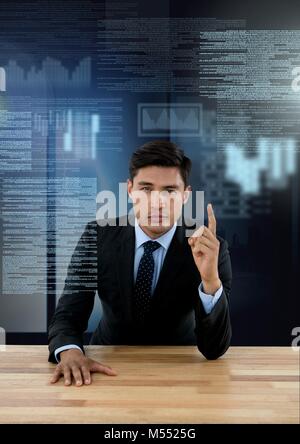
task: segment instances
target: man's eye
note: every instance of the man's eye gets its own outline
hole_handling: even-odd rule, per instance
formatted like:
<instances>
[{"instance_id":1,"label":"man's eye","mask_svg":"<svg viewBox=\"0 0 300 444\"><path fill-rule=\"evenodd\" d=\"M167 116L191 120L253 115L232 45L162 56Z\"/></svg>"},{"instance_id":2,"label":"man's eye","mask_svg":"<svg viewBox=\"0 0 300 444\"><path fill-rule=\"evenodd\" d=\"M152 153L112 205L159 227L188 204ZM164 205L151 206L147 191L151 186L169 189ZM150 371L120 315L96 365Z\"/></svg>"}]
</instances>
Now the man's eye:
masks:
<instances>
[{"instance_id":1,"label":"man's eye","mask_svg":"<svg viewBox=\"0 0 300 444\"><path fill-rule=\"evenodd\" d=\"M150 188L148 187L142 187L141 189L142 191L146 191L146 192L150 191Z\"/></svg>"},{"instance_id":2,"label":"man's eye","mask_svg":"<svg viewBox=\"0 0 300 444\"><path fill-rule=\"evenodd\" d=\"M175 189L170 189L166 191L168 191L168 193L172 194L170 193L174 193L175 195L176 191Z\"/></svg>"}]
</instances>

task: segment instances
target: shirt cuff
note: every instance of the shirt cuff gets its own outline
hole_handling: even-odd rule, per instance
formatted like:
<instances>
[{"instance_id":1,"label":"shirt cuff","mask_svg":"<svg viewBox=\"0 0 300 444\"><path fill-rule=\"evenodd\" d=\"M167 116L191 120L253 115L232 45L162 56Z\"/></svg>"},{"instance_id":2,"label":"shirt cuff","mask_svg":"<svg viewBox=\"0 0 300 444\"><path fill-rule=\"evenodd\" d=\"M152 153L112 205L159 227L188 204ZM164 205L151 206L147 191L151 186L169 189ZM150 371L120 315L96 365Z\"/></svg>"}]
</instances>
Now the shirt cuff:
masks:
<instances>
[{"instance_id":1,"label":"shirt cuff","mask_svg":"<svg viewBox=\"0 0 300 444\"><path fill-rule=\"evenodd\" d=\"M79 349L82 353L82 349L78 346L74 344L69 344L58 348L54 351L54 355L57 362L61 362L60 361L58 354L62 352L63 351L70 349Z\"/></svg>"},{"instance_id":2,"label":"shirt cuff","mask_svg":"<svg viewBox=\"0 0 300 444\"><path fill-rule=\"evenodd\" d=\"M203 305L206 314L210 314L216 304L221 296L223 291L223 288L222 283L220 288L216 291L214 295L212 295L204 293L203 285L202 282L201 282L198 288L199 295Z\"/></svg>"}]
</instances>

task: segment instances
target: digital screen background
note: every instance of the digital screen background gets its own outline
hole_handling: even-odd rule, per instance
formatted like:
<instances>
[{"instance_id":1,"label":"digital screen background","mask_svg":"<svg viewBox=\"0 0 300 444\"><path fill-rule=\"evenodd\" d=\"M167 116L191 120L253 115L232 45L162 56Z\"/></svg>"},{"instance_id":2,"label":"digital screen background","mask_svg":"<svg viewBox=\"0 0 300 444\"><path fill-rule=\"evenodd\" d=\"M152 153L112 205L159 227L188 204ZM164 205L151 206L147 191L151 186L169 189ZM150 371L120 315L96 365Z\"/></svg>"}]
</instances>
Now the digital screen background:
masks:
<instances>
[{"instance_id":1,"label":"digital screen background","mask_svg":"<svg viewBox=\"0 0 300 444\"><path fill-rule=\"evenodd\" d=\"M292 328L299 326L299 153L300 81L297 69L300 65L300 6L295 2L270 2L204 1L200 2L160 1L155 2L71 1L65 2L27 1L2 2L0 6L0 216L0 326L6 330L9 342L45 343L48 324L62 291L69 261L75 246L87 222L96 218L96 193L111 189L118 197L119 183L127 180L129 158L133 151L148 140L161 138L178 143L193 161L191 183L193 190L204 190L205 202L213 202L218 224L218 234L229 242L233 271L233 285L230 300L234 345L290 345ZM101 306L97 298L88 331L92 332L101 316Z\"/></svg>"}]
</instances>

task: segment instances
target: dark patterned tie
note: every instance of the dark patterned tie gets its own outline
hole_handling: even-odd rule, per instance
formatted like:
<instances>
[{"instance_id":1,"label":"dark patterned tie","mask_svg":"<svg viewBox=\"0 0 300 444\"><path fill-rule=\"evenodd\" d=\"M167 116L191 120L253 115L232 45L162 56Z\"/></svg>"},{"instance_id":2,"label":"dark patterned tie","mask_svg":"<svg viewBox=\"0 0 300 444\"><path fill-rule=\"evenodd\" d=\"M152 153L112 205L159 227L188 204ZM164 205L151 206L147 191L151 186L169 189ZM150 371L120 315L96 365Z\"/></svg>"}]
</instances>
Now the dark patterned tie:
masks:
<instances>
[{"instance_id":1,"label":"dark patterned tie","mask_svg":"<svg viewBox=\"0 0 300 444\"><path fill-rule=\"evenodd\" d=\"M158 242L154 241L148 241L144 243L143 242L144 252L139 264L135 285L134 290L134 316L136 321L140 323L144 321L145 317L148 312L150 307L151 293L152 284L154 271L154 261L152 253L161 246Z\"/></svg>"}]
</instances>

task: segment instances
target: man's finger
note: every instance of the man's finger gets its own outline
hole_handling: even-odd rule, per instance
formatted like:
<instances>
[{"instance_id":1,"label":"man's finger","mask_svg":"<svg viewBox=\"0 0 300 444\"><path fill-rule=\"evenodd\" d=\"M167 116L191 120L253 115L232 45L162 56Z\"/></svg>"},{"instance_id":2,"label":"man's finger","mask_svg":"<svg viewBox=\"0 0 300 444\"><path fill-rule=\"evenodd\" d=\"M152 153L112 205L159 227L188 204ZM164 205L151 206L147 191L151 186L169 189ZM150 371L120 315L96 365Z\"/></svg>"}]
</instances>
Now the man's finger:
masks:
<instances>
[{"instance_id":1,"label":"man's finger","mask_svg":"<svg viewBox=\"0 0 300 444\"><path fill-rule=\"evenodd\" d=\"M193 249L192 252L196 255L205 254L209 253L210 249L210 248L205 245L204 244L199 242Z\"/></svg>"},{"instance_id":2,"label":"man's finger","mask_svg":"<svg viewBox=\"0 0 300 444\"><path fill-rule=\"evenodd\" d=\"M77 386L81 386L82 384L82 377L80 369L76 366L73 366L72 369L72 373L75 380L75 382Z\"/></svg>"},{"instance_id":3,"label":"man's finger","mask_svg":"<svg viewBox=\"0 0 300 444\"><path fill-rule=\"evenodd\" d=\"M65 367L64 370L64 381L65 385L70 385L71 383L71 374L70 369L69 367Z\"/></svg>"},{"instance_id":4,"label":"man's finger","mask_svg":"<svg viewBox=\"0 0 300 444\"><path fill-rule=\"evenodd\" d=\"M208 227L215 236L216 236L216 220L213 209L212 204L208 204L207 208L208 216Z\"/></svg>"},{"instance_id":5,"label":"man's finger","mask_svg":"<svg viewBox=\"0 0 300 444\"><path fill-rule=\"evenodd\" d=\"M94 362L91 367L90 370L93 372L97 372L104 373L111 376L116 376L117 374L117 372L110 367L109 366L105 366L99 363L95 362Z\"/></svg>"},{"instance_id":6,"label":"man's finger","mask_svg":"<svg viewBox=\"0 0 300 444\"><path fill-rule=\"evenodd\" d=\"M90 384L91 380L90 373L89 369L85 366L83 366L82 365L81 370L83 377L84 384Z\"/></svg>"},{"instance_id":7,"label":"man's finger","mask_svg":"<svg viewBox=\"0 0 300 444\"><path fill-rule=\"evenodd\" d=\"M55 383L60 379L61 373L61 368L58 366L57 366L50 381L51 383Z\"/></svg>"},{"instance_id":8,"label":"man's finger","mask_svg":"<svg viewBox=\"0 0 300 444\"><path fill-rule=\"evenodd\" d=\"M197 239L203 234L205 227L206 226L202 225L189 237L188 241L189 245L193 248Z\"/></svg>"},{"instance_id":9,"label":"man's finger","mask_svg":"<svg viewBox=\"0 0 300 444\"><path fill-rule=\"evenodd\" d=\"M203 225L201 226L194 232L190 238L191 239L193 239L201 236L203 233L205 226Z\"/></svg>"},{"instance_id":10,"label":"man's finger","mask_svg":"<svg viewBox=\"0 0 300 444\"><path fill-rule=\"evenodd\" d=\"M216 237L208 227L204 227L204 229L202 237L205 237L213 241L217 240L216 239Z\"/></svg>"},{"instance_id":11,"label":"man's finger","mask_svg":"<svg viewBox=\"0 0 300 444\"><path fill-rule=\"evenodd\" d=\"M111 368L107 367L104 368L104 373L110 376L116 376L117 374L117 372Z\"/></svg>"},{"instance_id":12,"label":"man's finger","mask_svg":"<svg viewBox=\"0 0 300 444\"><path fill-rule=\"evenodd\" d=\"M196 247L198 243L201 243L205 245L210 249L214 249L215 247L215 242L208 238L203 235L202 236L196 239L195 242L194 246Z\"/></svg>"},{"instance_id":13,"label":"man's finger","mask_svg":"<svg viewBox=\"0 0 300 444\"><path fill-rule=\"evenodd\" d=\"M190 237L189 236L188 242L191 247L194 245L195 239L196 238Z\"/></svg>"}]
</instances>

